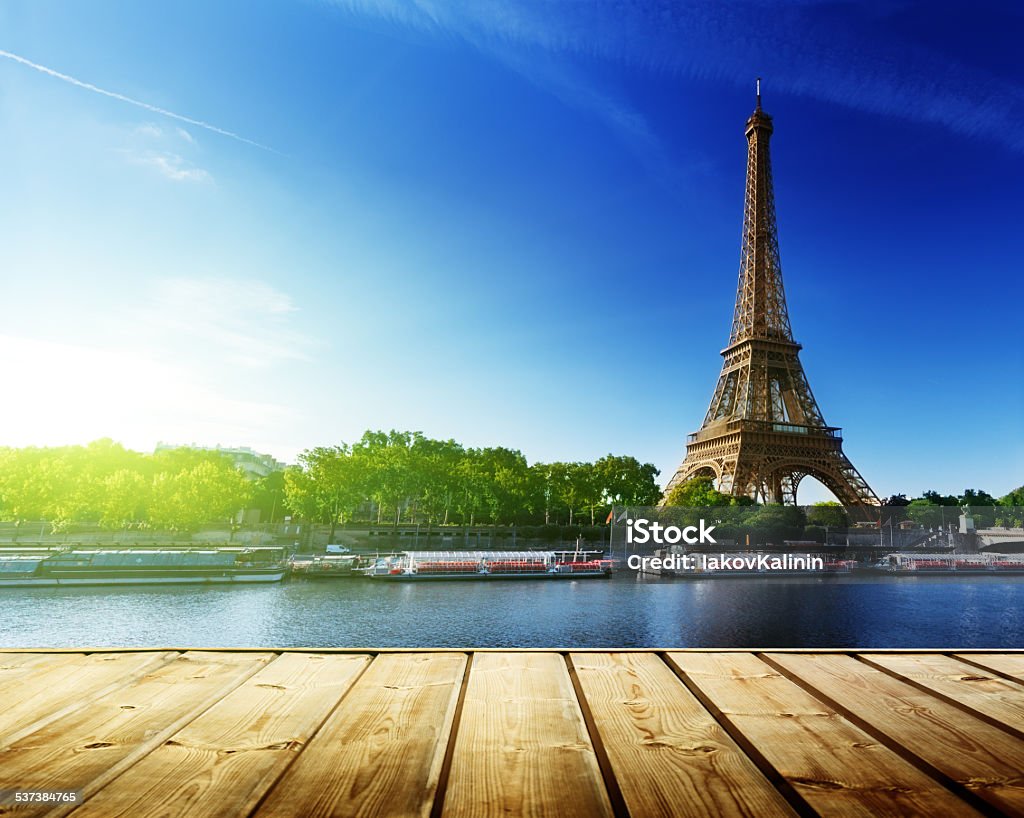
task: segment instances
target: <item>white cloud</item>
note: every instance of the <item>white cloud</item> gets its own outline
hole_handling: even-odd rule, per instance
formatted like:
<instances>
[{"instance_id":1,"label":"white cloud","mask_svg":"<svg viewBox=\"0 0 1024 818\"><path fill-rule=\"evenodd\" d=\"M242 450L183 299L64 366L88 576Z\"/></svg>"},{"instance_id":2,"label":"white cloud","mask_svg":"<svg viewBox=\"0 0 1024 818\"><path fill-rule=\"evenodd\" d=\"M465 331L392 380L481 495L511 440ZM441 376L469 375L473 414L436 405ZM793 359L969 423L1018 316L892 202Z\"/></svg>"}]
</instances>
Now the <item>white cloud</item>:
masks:
<instances>
[{"instance_id":1,"label":"white cloud","mask_svg":"<svg viewBox=\"0 0 1024 818\"><path fill-rule=\"evenodd\" d=\"M139 136L154 138L160 138L163 134L162 130L158 125L151 123L145 123L136 127L134 133Z\"/></svg>"},{"instance_id":2,"label":"white cloud","mask_svg":"<svg viewBox=\"0 0 1024 818\"><path fill-rule=\"evenodd\" d=\"M207 171L192 164L179 155L174 153L162 151L147 151L140 153L129 153L130 161L135 164L147 166L154 168L166 178L181 182L208 182L212 180L211 174Z\"/></svg>"},{"instance_id":3,"label":"white cloud","mask_svg":"<svg viewBox=\"0 0 1024 818\"><path fill-rule=\"evenodd\" d=\"M168 129L150 121L139 125L130 131L127 139L129 147L121 151L127 156L129 163L151 167L167 179L177 182L210 182L213 178L209 171L200 167L173 148L187 152L195 146L195 140L187 131L179 127Z\"/></svg>"}]
</instances>

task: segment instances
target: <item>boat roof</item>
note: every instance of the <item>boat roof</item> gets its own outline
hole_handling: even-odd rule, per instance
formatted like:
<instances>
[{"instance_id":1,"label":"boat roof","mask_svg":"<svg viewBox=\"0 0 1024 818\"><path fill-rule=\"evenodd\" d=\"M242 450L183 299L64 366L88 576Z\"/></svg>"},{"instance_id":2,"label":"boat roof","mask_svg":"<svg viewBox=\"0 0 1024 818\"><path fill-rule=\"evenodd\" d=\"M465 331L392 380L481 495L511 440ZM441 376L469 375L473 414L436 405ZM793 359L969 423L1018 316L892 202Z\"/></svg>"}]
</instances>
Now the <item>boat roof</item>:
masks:
<instances>
[{"instance_id":1,"label":"boat roof","mask_svg":"<svg viewBox=\"0 0 1024 818\"><path fill-rule=\"evenodd\" d=\"M0 572L11 573L23 572L30 573L43 561L43 557L6 557L0 558Z\"/></svg>"},{"instance_id":2,"label":"boat roof","mask_svg":"<svg viewBox=\"0 0 1024 818\"><path fill-rule=\"evenodd\" d=\"M551 559L558 552L550 551L407 551L401 553L418 561L474 561L487 560L532 561Z\"/></svg>"},{"instance_id":3,"label":"boat roof","mask_svg":"<svg viewBox=\"0 0 1024 818\"><path fill-rule=\"evenodd\" d=\"M1016 558L1011 561L1024 560L1024 554L1006 554L997 552L957 553L950 552L938 553L898 552L893 552L884 556L906 559L974 561L983 561L993 558Z\"/></svg>"},{"instance_id":4,"label":"boat roof","mask_svg":"<svg viewBox=\"0 0 1024 818\"><path fill-rule=\"evenodd\" d=\"M161 548L139 548L135 547L115 548L77 548L50 552L54 554L171 554L199 553L203 554L218 553L243 553L257 551L281 551L284 547L248 547L224 547L206 545L197 547Z\"/></svg>"}]
</instances>

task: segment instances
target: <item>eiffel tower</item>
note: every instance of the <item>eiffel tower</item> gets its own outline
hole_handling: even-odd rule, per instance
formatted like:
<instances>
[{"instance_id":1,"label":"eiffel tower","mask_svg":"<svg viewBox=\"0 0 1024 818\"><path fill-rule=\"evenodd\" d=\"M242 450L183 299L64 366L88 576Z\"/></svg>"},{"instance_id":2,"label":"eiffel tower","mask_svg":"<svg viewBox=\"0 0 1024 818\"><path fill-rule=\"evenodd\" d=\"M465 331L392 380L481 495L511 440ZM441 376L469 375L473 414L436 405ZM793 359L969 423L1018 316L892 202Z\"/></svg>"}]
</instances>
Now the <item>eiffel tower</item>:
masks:
<instances>
[{"instance_id":1,"label":"eiffel tower","mask_svg":"<svg viewBox=\"0 0 1024 818\"><path fill-rule=\"evenodd\" d=\"M732 327L721 374L700 430L688 436L686 456L666 488L666 496L677 484L697 476L712 476L721 492L735 496L747 495L760 502L795 504L798 485L809 474L825 485L845 507L878 506L881 502L842 451L841 428L826 425L799 360L800 345L793 339L782 281L769 146L773 119L761 109L760 83L758 79L756 110L745 124L748 152L740 272Z\"/></svg>"}]
</instances>

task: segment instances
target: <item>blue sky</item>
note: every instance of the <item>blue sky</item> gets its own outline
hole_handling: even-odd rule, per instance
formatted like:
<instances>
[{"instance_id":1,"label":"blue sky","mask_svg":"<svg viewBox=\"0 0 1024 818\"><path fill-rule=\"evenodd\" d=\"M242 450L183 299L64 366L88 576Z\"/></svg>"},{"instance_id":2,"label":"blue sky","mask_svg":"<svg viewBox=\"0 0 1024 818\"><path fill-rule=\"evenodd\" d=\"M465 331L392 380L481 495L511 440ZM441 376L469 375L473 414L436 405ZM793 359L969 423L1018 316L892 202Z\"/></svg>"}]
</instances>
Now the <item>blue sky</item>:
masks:
<instances>
[{"instance_id":1,"label":"blue sky","mask_svg":"<svg viewBox=\"0 0 1024 818\"><path fill-rule=\"evenodd\" d=\"M980 487L999 495L1024 482L1021 222L1024 169L1024 89L1016 62L1024 15L1017 3L866 2L565 2L343 0L151 4L6 0L0 7L0 299L5 307L0 346L10 396L0 407L0 444L60 444L109 436L144 450L158 442L246 445L289 459L305 447L355 439L367 428L406 428L466 443L518 447L532 460L592 459L611 451L655 462L668 480L707 409L727 339L737 275L745 156L743 125L753 106L753 78L763 76L764 107L776 120L772 146L783 269L793 327L813 390L829 423L844 427L846 451L879 495ZM808 479L801 501L827 496Z\"/></svg>"}]
</instances>

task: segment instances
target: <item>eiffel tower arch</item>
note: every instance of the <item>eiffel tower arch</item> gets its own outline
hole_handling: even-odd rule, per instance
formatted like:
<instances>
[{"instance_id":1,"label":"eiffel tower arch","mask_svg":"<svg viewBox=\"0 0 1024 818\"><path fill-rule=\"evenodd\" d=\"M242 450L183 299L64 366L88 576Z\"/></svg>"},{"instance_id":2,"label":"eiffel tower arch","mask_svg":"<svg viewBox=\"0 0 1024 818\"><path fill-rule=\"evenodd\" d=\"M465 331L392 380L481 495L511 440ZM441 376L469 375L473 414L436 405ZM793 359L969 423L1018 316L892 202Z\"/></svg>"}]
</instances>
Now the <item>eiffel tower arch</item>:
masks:
<instances>
[{"instance_id":1,"label":"eiffel tower arch","mask_svg":"<svg viewBox=\"0 0 1024 818\"><path fill-rule=\"evenodd\" d=\"M841 428L826 425L799 359L800 346L793 338L782 279L769 148L769 140L773 132L772 118L763 111L758 81L757 105L745 128L748 148L740 270L732 325L722 370L701 429L687 437L686 456L666 487L666 497L676 485L697 476L712 476L721 492L737 496L745 495L761 502L795 504L797 489L803 477L812 476L826 486L844 506L879 506L879 499L842 451Z\"/></svg>"}]
</instances>

